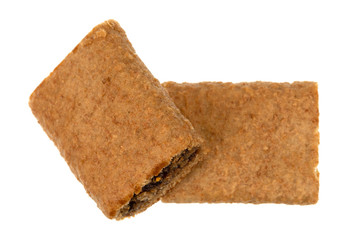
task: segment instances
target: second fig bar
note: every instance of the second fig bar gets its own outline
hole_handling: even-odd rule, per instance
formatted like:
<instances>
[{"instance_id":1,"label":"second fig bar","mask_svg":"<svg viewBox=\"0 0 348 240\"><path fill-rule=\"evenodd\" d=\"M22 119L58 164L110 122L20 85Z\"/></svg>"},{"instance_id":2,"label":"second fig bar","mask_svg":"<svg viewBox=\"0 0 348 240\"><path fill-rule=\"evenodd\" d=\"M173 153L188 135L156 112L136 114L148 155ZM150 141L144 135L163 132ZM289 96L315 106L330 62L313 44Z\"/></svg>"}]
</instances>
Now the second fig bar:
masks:
<instances>
[{"instance_id":1,"label":"second fig bar","mask_svg":"<svg viewBox=\"0 0 348 240\"><path fill-rule=\"evenodd\" d=\"M192 84L188 83L180 84L172 82L168 82L163 84L179 109L191 122L197 131L205 140L200 154L203 159L191 173L171 191L162 198L162 202L183 203L217 203L221 202L232 203L261 203L314 204L318 201L319 183L319 174L317 169L319 136L318 130L319 116L317 83L311 82L277 83L264 82L242 83L235 84L231 83L211 82Z\"/></svg>"}]
</instances>

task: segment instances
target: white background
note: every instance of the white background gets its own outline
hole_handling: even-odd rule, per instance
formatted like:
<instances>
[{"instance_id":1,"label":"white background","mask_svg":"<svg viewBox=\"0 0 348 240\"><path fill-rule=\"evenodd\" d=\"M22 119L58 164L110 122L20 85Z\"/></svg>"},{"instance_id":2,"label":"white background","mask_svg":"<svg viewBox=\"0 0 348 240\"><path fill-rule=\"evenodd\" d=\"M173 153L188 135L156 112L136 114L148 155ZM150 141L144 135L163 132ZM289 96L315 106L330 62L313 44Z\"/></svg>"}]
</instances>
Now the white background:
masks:
<instances>
[{"instance_id":1,"label":"white background","mask_svg":"<svg viewBox=\"0 0 348 240\"><path fill-rule=\"evenodd\" d=\"M348 1L221 1L138 1L93 1L0 1L0 8L0 168L0 239L207 239L348 239L347 227L348 205L347 109L348 99ZM153 74L161 81L195 82L202 81L285 81L304 80L317 81L319 85L320 113L320 198L317 205L309 206L222 204L185 204L181 205L157 203L145 212L133 218L118 222L106 218L73 175L55 147L42 130L28 107L28 98L37 85L49 74L94 26L110 18L120 22L137 52Z\"/></svg>"}]
</instances>

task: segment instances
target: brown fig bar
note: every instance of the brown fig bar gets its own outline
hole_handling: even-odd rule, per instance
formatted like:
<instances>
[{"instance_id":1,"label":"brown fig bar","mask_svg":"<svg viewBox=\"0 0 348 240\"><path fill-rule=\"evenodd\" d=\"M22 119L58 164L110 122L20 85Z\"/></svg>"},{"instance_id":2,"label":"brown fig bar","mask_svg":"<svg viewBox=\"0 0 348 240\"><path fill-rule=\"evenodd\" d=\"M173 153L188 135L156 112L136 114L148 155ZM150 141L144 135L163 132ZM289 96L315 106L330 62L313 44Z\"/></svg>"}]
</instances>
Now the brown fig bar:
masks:
<instances>
[{"instance_id":1,"label":"brown fig bar","mask_svg":"<svg viewBox=\"0 0 348 240\"><path fill-rule=\"evenodd\" d=\"M204 139L200 155L203 159L191 173L161 200L165 202L182 203L198 202L219 203L274 203L297 204L313 204L318 201L319 181L319 174L317 170L319 137L318 130L318 99L317 84L313 82L275 83L264 82L244 83L215 83L209 82L196 84L167 82L163 84L179 109L191 122L197 131Z\"/></svg>"},{"instance_id":2,"label":"brown fig bar","mask_svg":"<svg viewBox=\"0 0 348 240\"><path fill-rule=\"evenodd\" d=\"M143 211L154 203L189 172L199 159L193 159L199 147L199 141L190 122L183 117L159 82L153 76L136 54L126 35L117 22L110 20L95 27L36 89L30 97L30 106L39 123L58 148L76 177L84 186L87 192L96 202L98 206L108 218L121 219Z\"/></svg>"}]
</instances>

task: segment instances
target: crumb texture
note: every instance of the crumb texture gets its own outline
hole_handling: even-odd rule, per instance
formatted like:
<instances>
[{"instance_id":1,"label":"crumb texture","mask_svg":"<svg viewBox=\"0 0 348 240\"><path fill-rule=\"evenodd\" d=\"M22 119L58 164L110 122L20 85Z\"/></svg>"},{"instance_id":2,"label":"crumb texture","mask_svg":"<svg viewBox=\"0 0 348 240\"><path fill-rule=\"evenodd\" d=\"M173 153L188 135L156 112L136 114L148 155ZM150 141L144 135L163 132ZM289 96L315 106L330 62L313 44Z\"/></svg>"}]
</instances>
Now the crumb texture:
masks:
<instances>
[{"instance_id":1,"label":"crumb texture","mask_svg":"<svg viewBox=\"0 0 348 240\"><path fill-rule=\"evenodd\" d=\"M59 149L74 174L107 217L113 218L123 205L127 204L134 194L140 192L143 186L149 182L153 176L159 174L162 169L168 165L173 157L185 150L198 145L198 141L191 124L178 110L166 92L145 66L135 52L124 32L116 21L110 20L95 27L36 89L31 96L29 104L34 114L43 128Z\"/></svg>"},{"instance_id":2,"label":"crumb texture","mask_svg":"<svg viewBox=\"0 0 348 240\"><path fill-rule=\"evenodd\" d=\"M313 82L275 83L262 82L246 83L214 83L180 84L168 82L163 84L182 113L190 120L197 131L205 140L202 146L201 153L203 159L190 174L162 199L163 202L212 202L263 203L309 204L316 203L318 199L319 183L319 174L317 170L319 137L318 128L318 97L317 84Z\"/></svg>"}]
</instances>

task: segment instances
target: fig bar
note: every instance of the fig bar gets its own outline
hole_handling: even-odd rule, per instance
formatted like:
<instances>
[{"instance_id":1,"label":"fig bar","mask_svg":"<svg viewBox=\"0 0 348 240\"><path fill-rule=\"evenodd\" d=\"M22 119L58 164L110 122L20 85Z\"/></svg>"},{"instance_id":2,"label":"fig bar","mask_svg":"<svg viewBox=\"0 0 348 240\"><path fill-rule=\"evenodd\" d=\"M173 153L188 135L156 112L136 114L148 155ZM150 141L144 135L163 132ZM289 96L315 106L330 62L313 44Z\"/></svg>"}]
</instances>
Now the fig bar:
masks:
<instances>
[{"instance_id":1,"label":"fig bar","mask_svg":"<svg viewBox=\"0 0 348 240\"><path fill-rule=\"evenodd\" d=\"M163 202L191 203L189 202L264 203L306 204L314 204L318 201L319 181L319 174L317 170L319 137L318 130L318 99L317 84L313 82L277 83L260 82L235 84L231 83L216 83L180 84L169 82L164 85L177 106L185 116L189 119L197 131L205 140L200 153L203 159L188 176L163 198Z\"/></svg>"},{"instance_id":2,"label":"fig bar","mask_svg":"<svg viewBox=\"0 0 348 240\"><path fill-rule=\"evenodd\" d=\"M194 158L199 146L199 141L190 122L181 115L165 90L149 71L136 54L126 35L117 22L110 20L95 27L37 88L30 97L30 108L48 135L53 140L78 180L82 183L87 191L107 217L121 219L143 211L155 202L181 179L198 162Z\"/></svg>"}]
</instances>

